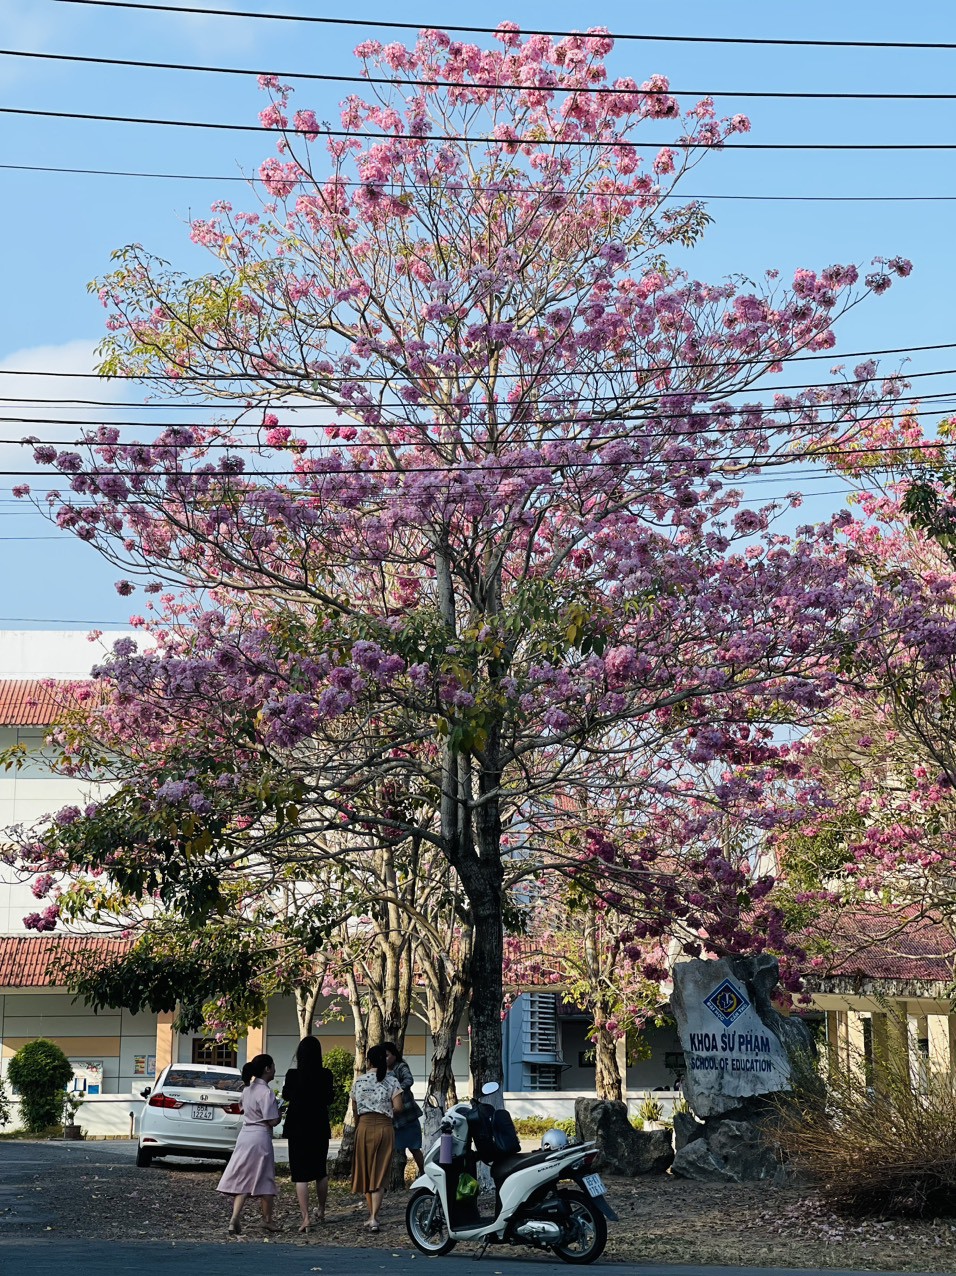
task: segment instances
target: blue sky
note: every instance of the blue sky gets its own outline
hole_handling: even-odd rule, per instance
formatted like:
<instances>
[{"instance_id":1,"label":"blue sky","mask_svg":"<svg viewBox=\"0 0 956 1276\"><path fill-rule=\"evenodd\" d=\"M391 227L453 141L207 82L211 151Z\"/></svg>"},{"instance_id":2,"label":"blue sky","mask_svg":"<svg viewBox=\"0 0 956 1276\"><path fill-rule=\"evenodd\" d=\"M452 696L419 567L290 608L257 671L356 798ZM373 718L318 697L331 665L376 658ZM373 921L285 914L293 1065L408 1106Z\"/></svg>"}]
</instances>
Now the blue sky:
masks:
<instances>
[{"instance_id":1,"label":"blue sky","mask_svg":"<svg viewBox=\"0 0 956 1276\"><path fill-rule=\"evenodd\" d=\"M91 371L104 313L85 285L108 268L112 249L137 241L184 269L202 270L208 260L188 243L185 222L223 195L243 203L242 185L0 171L0 209L4 302L0 309L0 395L107 397L80 381L50 381L42 371ZM720 114L744 111L752 117L752 141L909 143L956 140L956 103L752 101L736 95L744 90L944 92L953 89L956 51L855 50L634 43L620 43L609 61L614 74L668 74L675 89L715 93ZM765 203L713 200L714 223L689 268L703 280L851 261L866 265L875 254L909 256L916 265L912 276L847 318L837 352L955 341L949 316L956 283L951 225L956 203ZM940 2L905 8L885 0L841 4L816 0L772 6L747 0L724 6L693 0L672 7L515 1L497 9L422 1L406 9L374 0L353 7L310 0L223 0L222 7L286 13L489 25L507 17L526 27L573 28L600 22L614 30L654 33L917 41L953 39L952 5ZM272 70L351 73L353 46L378 30L89 8L38 0L0 0L0 44L13 49L223 65ZM250 77L92 67L0 57L0 106L254 123L264 100ZM5 116L0 163L233 175L253 171L271 148L262 136ZM688 179L687 192L714 196L731 194L956 196L955 154L880 150L865 152L737 152L712 156ZM55 532L25 508L9 503L14 478L0 478L0 627L20 627L20 619L123 622L131 608L111 587L117 573L87 547ZM300 84L295 102L333 120L345 86ZM914 355L908 371L956 368L956 349ZM33 466L18 450L0 444L2 469ZM956 373L918 383L927 391L956 390ZM806 508L818 517L835 503L821 496ZM38 371L30 380L2 375L13 368ZM18 438L24 427L8 423L0 437Z\"/></svg>"}]
</instances>

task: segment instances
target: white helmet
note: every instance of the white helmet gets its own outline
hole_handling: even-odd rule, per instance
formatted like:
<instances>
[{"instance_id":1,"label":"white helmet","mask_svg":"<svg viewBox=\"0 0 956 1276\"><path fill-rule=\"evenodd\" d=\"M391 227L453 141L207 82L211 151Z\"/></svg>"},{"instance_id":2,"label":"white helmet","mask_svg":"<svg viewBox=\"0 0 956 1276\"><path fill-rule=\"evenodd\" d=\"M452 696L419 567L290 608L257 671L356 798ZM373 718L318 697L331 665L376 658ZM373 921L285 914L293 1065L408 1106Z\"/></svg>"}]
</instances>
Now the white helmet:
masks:
<instances>
[{"instance_id":1,"label":"white helmet","mask_svg":"<svg viewBox=\"0 0 956 1276\"><path fill-rule=\"evenodd\" d=\"M555 1151L566 1149L570 1145L570 1141L566 1133L559 1129L552 1129L544 1134L541 1145L542 1150Z\"/></svg>"}]
</instances>

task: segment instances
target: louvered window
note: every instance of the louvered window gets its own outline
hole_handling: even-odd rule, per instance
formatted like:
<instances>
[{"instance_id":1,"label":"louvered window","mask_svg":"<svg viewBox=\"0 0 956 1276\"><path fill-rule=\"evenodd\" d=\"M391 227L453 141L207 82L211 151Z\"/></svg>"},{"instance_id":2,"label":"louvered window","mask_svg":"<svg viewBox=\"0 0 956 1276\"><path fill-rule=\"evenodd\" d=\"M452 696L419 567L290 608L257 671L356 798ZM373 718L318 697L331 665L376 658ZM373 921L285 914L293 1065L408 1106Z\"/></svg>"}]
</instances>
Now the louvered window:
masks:
<instances>
[{"instance_id":1,"label":"louvered window","mask_svg":"<svg viewBox=\"0 0 956 1276\"><path fill-rule=\"evenodd\" d=\"M526 1053L530 1055L558 1055L558 1033L556 1006L554 994L529 994L527 1012L524 1020L526 1037Z\"/></svg>"}]
</instances>

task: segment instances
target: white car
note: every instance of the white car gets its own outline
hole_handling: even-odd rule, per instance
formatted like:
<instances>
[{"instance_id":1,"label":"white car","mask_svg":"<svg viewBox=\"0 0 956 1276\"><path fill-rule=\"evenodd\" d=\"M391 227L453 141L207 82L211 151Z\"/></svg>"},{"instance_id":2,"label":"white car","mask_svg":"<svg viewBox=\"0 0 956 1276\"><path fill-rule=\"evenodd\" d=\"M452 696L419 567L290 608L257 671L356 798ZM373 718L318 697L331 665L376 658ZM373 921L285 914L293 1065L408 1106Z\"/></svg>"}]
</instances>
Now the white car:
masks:
<instances>
[{"instance_id":1,"label":"white car","mask_svg":"<svg viewBox=\"0 0 956 1276\"><path fill-rule=\"evenodd\" d=\"M136 1165L148 1168L154 1157L170 1156L228 1158L233 1151L242 1121L242 1110L238 1101L244 1084L239 1069L184 1063L170 1065L161 1071L153 1087L142 1092L146 1100L141 1116Z\"/></svg>"}]
</instances>

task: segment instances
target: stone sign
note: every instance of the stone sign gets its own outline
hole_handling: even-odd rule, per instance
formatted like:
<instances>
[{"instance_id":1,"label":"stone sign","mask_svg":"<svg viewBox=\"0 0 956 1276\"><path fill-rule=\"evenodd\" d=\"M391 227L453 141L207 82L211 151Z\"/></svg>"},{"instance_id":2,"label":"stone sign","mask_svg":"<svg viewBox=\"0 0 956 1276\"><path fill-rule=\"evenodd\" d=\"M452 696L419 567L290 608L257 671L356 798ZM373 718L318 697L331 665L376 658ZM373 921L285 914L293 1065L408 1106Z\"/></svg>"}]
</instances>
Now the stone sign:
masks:
<instances>
[{"instance_id":1,"label":"stone sign","mask_svg":"<svg viewBox=\"0 0 956 1276\"><path fill-rule=\"evenodd\" d=\"M770 994L777 981L777 962L769 958L747 960L690 960L676 963L673 969L674 991L671 1000L685 1057L684 1094L695 1114L706 1119L747 1106L748 1099L791 1089L791 1065L784 1039L786 1021L770 1006Z\"/></svg>"}]
</instances>

